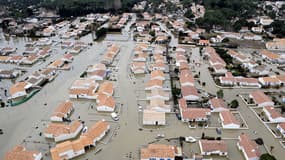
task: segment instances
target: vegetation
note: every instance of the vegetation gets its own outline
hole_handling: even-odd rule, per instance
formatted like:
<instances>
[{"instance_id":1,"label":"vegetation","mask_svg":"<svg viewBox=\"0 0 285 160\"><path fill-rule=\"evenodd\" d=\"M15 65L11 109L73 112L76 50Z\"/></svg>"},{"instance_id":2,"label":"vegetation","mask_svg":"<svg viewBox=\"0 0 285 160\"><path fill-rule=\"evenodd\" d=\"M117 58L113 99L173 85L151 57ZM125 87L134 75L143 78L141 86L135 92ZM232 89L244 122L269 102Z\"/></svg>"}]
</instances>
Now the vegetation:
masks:
<instances>
[{"instance_id":1,"label":"vegetation","mask_svg":"<svg viewBox=\"0 0 285 160\"><path fill-rule=\"evenodd\" d=\"M262 154L260 158L260 160L277 160L274 156L269 154L270 153L265 153L267 154Z\"/></svg>"},{"instance_id":2,"label":"vegetation","mask_svg":"<svg viewBox=\"0 0 285 160\"><path fill-rule=\"evenodd\" d=\"M231 101L230 105L232 109L233 108L237 108L239 106L239 102L235 99L236 100Z\"/></svg>"},{"instance_id":3,"label":"vegetation","mask_svg":"<svg viewBox=\"0 0 285 160\"><path fill-rule=\"evenodd\" d=\"M233 59L228 53L227 55L227 50L220 48L215 48L215 49L217 53L217 55L218 53L220 57L228 64L232 64L233 63Z\"/></svg>"},{"instance_id":4,"label":"vegetation","mask_svg":"<svg viewBox=\"0 0 285 160\"><path fill-rule=\"evenodd\" d=\"M224 97L224 93L222 89L218 90L220 91L216 91L218 92L216 93L218 98L223 98Z\"/></svg>"},{"instance_id":5,"label":"vegetation","mask_svg":"<svg viewBox=\"0 0 285 160\"><path fill-rule=\"evenodd\" d=\"M283 21L279 21L277 20L275 21L268 27L273 28L273 32L272 33L277 35L277 36L281 38L281 37L285 37L285 22Z\"/></svg>"},{"instance_id":6,"label":"vegetation","mask_svg":"<svg viewBox=\"0 0 285 160\"><path fill-rule=\"evenodd\" d=\"M107 29L105 28L101 28L97 30L96 33L97 39L98 39L106 35L107 31Z\"/></svg>"},{"instance_id":7,"label":"vegetation","mask_svg":"<svg viewBox=\"0 0 285 160\"><path fill-rule=\"evenodd\" d=\"M243 18L245 19L255 15L257 6L256 5L255 0L247 1L249 0L204 0L203 3L206 9L206 12L204 18L197 19L197 24L204 27L208 30L209 30L214 27L221 27L224 29L232 29L231 22L235 22L232 20Z\"/></svg>"},{"instance_id":8,"label":"vegetation","mask_svg":"<svg viewBox=\"0 0 285 160\"><path fill-rule=\"evenodd\" d=\"M195 17L191 10L189 8L184 15L186 17L190 19Z\"/></svg>"}]
</instances>

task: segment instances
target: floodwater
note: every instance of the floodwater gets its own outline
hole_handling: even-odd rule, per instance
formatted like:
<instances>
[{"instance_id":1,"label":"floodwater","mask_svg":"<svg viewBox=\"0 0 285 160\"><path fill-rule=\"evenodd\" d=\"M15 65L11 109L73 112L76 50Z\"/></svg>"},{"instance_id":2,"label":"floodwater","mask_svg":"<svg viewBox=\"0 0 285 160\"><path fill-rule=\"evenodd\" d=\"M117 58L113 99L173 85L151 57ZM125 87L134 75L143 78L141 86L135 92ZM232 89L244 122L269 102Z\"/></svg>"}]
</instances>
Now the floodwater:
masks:
<instances>
[{"instance_id":1,"label":"floodwater","mask_svg":"<svg viewBox=\"0 0 285 160\"><path fill-rule=\"evenodd\" d=\"M189 129L187 125L177 120L175 114L167 114L167 125L163 127L150 128L141 126L142 114L139 110L138 105L140 96L138 92L144 85L144 81L140 81L148 76L139 78L139 80L130 79L129 66L131 62L132 53L135 43L130 39L127 41L110 41L121 46L121 50L118 56L119 61L118 65L117 82L115 82L116 102L122 104L120 108L120 120L117 122L113 122L108 114L101 114L89 108L95 101L84 101L86 100L75 101L75 111L72 116L72 120L79 116L85 121L87 126L90 126L99 120L103 118L110 122L112 128L107 137L102 140L107 144L100 144L94 149L90 151L86 154L75 159L82 160L86 159L109 160L116 159L120 160L131 159L139 159L139 151L140 147L157 140L157 143L161 143L179 145L177 140L169 141L156 139L157 134L164 134L166 138L176 138L180 136L192 136L197 138L201 137L203 132L208 136L222 136L228 144L229 154L231 160L238 160L243 159L241 152L237 150L236 144L238 135L243 132L247 133L253 138L262 137L267 146L276 146L272 153L280 160L284 150L279 143L262 124L258 120L246 105L235 95L238 93L249 92L253 89L224 89L225 100L229 102L233 99L238 99L240 106L238 109L246 121L250 129L248 130L222 130L222 135L218 135L214 128L203 128ZM75 56L75 60L72 63L73 69L69 71L62 71L59 75L53 82L48 84L37 94L25 103L14 107L10 107L0 108L0 127L5 132L0 137L0 157L3 157L4 153L17 144L22 144L26 146L30 149L40 150L45 155L43 159L50 159L49 147L56 145L38 134L44 130L49 121L49 117L60 102L68 99L68 89L74 80L78 79L81 73L85 70L87 66L99 62L102 54L107 49L107 41L95 42L80 54ZM202 88L211 93L215 94L218 89L214 84L207 67L207 62L203 61L199 54L199 48L188 48L187 50L192 52L191 59L199 59L204 64L198 67L191 63L192 71L201 72L200 81L206 82L206 86L204 87L198 85L197 88ZM187 157L200 152L198 143L191 144L185 143L183 151ZM61 56L65 51L58 48L48 61ZM17 40L8 41L20 47L25 42L22 38ZM92 40L92 35L88 35L79 39L89 44ZM41 64L37 64L30 68L37 68L45 66L48 62ZM98 149L102 149L98 154L94 154ZM214 157L214 159L225 159L227 158ZM1 40L0 46L6 43ZM257 131L257 135L252 133L253 130ZM261 152L266 152L263 148ZM133 81L137 82L135 85ZM31 69L28 73L32 72ZM1 68L3 64L0 64Z\"/></svg>"}]
</instances>

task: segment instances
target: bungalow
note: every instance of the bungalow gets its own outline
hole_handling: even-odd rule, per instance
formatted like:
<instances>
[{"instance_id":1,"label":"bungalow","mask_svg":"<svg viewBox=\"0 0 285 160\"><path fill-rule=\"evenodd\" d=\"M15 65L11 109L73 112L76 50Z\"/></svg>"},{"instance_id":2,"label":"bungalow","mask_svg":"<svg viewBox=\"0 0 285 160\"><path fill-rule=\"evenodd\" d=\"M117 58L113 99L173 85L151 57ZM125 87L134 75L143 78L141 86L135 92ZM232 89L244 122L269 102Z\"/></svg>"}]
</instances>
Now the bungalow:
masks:
<instances>
[{"instance_id":1,"label":"bungalow","mask_svg":"<svg viewBox=\"0 0 285 160\"><path fill-rule=\"evenodd\" d=\"M222 59L217 55L215 56L211 56L209 60L210 65L212 66L217 65L221 65L225 67L226 65L226 64L223 59Z\"/></svg>"},{"instance_id":2,"label":"bungalow","mask_svg":"<svg viewBox=\"0 0 285 160\"><path fill-rule=\"evenodd\" d=\"M39 51L39 49L34 47L29 47L27 48L26 48L23 54L37 54Z\"/></svg>"},{"instance_id":3,"label":"bungalow","mask_svg":"<svg viewBox=\"0 0 285 160\"><path fill-rule=\"evenodd\" d=\"M61 47L64 48L72 48L74 46L74 42L68 41L65 41L61 42Z\"/></svg>"},{"instance_id":4,"label":"bungalow","mask_svg":"<svg viewBox=\"0 0 285 160\"><path fill-rule=\"evenodd\" d=\"M226 142L222 140L199 140L199 144L200 150L202 155L206 155L208 156L212 155L227 156L228 154L228 150Z\"/></svg>"},{"instance_id":5,"label":"bungalow","mask_svg":"<svg viewBox=\"0 0 285 160\"><path fill-rule=\"evenodd\" d=\"M163 81L161 80L149 80L146 85L145 90L162 89L163 87Z\"/></svg>"},{"instance_id":6,"label":"bungalow","mask_svg":"<svg viewBox=\"0 0 285 160\"><path fill-rule=\"evenodd\" d=\"M52 40L51 40L48 38L41 38L37 41L36 45L39 46L47 46L52 45Z\"/></svg>"},{"instance_id":7,"label":"bungalow","mask_svg":"<svg viewBox=\"0 0 285 160\"><path fill-rule=\"evenodd\" d=\"M211 113L210 109L202 108L184 108L181 110L180 108L181 116L181 120L184 122L203 122L208 121L208 116L212 115L211 114ZM184 107L186 106L182 106L180 107Z\"/></svg>"},{"instance_id":8,"label":"bungalow","mask_svg":"<svg viewBox=\"0 0 285 160\"><path fill-rule=\"evenodd\" d=\"M258 146L255 141L250 139L249 136L243 133L239 136L238 137L239 141L237 142L237 146L239 150L241 150L243 154L245 159L248 160L259 160L260 155L261 155L259 150L258 147Z\"/></svg>"},{"instance_id":9,"label":"bungalow","mask_svg":"<svg viewBox=\"0 0 285 160\"><path fill-rule=\"evenodd\" d=\"M71 54L78 54L82 51L82 47L80 46L74 46L70 51Z\"/></svg>"},{"instance_id":10,"label":"bungalow","mask_svg":"<svg viewBox=\"0 0 285 160\"><path fill-rule=\"evenodd\" d=\"M184 55L184 53L178 52L176 52L176 66L178 66L179 67L181 63L188 63L187 59Z\"/></svg>"},{"instance_id":11,"label":"bungalow","mask_svg":"<svg viewBox=\"0 0 285 160\"><path fill-rule=\"evenodd\" d=\"M182 86L181 89L181 91L183 98L187 100L188 101L195 101L199 100L200 97L196 88L192 86Z\"/></svg>"},{"instance_id":12,"label":"bungalow","mask_svg":"<svg viewBox=\"0 0 285 160\"><path fill-rule=\"evenodd\" d=\"M42 35L45 37L49 37L53 35L51 34L54 34L55 28L52 26L50 26L46 28L42 31Z\"/></svg>"},{"instance_id":13,"label":"bungalow","mask_svg":"<svg viewBox=\"0 0 285 160\"><path fill-rule=\"evenodd\" d=\"M94 81L96 80L90 79L83 79L84 78L74 81L72 85L69 90L69 96L70 98L74 98L79 99L77 98L92 99L96 99L96 97L97 97L95 93L99 86L99 84Z\"/></svg>"},{"instance_id":14,"label":"bungalow","mask_svg":"<svg viewBox=\"0 0 285 160\"><path fill-rule=\"evenodd\" d=\"M262 86L266 86L266 87L270 86L274 87L282 85L281 84L281 82L278 78L274 77L261 77L259 78L258 79L258 80Z\"/></svg>"},{"instance_id":15,"label":"bungalow","mask_svg":"<svg viewBox=\"0 0 285 160\"><path fill-rule=\"evenodd\" d=\"M55 110L51 117L50 118L51 121L54 122L62 122L66 119L69 118L74 109L73 103L69 101L65 101L67 102L61 102Z\"/></svg>"},{"instance_id":16,"label":"bungalow","mask_svg":"<svg viewBox=\"0 0 285 160\"><path fill-rule=\"evenodd\" d=\"M31 65L35 63L39 60L39 56L35 54L31 54L28 56L23 58L21 62L19 63L22 64L27 65Z\"/></svg>"},{"instance_id":17,"label":"bungalow","mask_svg":"<svg viewBox=\"0 0 285 160\"><path fill-rule=\"evenodd\" d=\"M259 17L259 23L264 26L269 25L274 21L274 20L267 16L263 16Z\"/></svg>"},{"instance_id":18,"label":"bungalow","mask_svg":"<svg viewBox=\"0 0 285 160\"><path fill-rule=\"evenodd\" d=\"M83 124L79 121L75 121L68 125L67 125L63 123L50 123L46 129L45 128L44 135L47 139L48 138L54 139L55 142L58 142L70 139L72 139L78 136L78 135L81 131L83 127Z\"/></svg>"},{"instance_id":19,"label":"bungalow","mask_svg":"<svg viewBox=\"0 0 285 160\"><path fill-rule=\"evenodd\" d=\"M210 44L209 40L202 40L200 39L198 43L199 45L204 46L210 46Z\"/></svg>"},{"instance_id":20,"label":"bungalow","mask_svg":"<svg viewBox=\"0 0 285 160\"><path fill-rule=\"evenodd\" d=\"M106 71L106 65L101 63L99 63L92 65L87 67L86 73L87 72L88 73L100 70Z\"/></svg>"},{"instance_id":21,"label":"bungalow","mask_svg":"<svg viewBox=\"0 0 285 160\"><path fill-rule=\"evenodd\" d=\"M258 107L273 106L274 106L274 102L266 95L265 96L264 92L258 90L256 91L255 91L251 93L250 94L249 96Z\"/></svg>"},{"instance_id":22,"label":"bungalow","mask_svg":"<svg viewBox=\"0 0 285 160\"><path fill-rule=\"evenodd\" d=\"M146 63L144 62L133 62L131 65L131 69L134 74L144 74L146 70Z\"/></svg>"},{"instance_id":23,"label":"bungalow","mask_svg":"<svg viewBox=\"0 0 285 160\"><path fill-rule=\"evenodd\" d=\"M65 64L64 60L60 59L53 61L52 63L47 66L47 68L54 69L62 69L65 65Z\"/></svg>"},{"instance_id":24,"label":"bungalow","mask_svg":"<svg viewBox=\"0 0 285 160\"><path fill-rule=\"evenodd\" d=\"M1 70L0 68L0 79L8 78L8 79L12 78L16 78L19 74L20 73L14 70Z\"/></svg>"},{"instance_id":25,"label":"bungalow","mask_svg":"<svg viewBox=\"0 0 285 160\"><path fill-rule=\"evenodd\" d=\"M217 65L213 65L212 67L214 71L214 73L219 74L224 74L228 71L227 70L223 64L215 64Z\"/></svg>"},{"instance_id":26,"label":"bungalow","mask_svg":"<svg viewBox=\"0 0 285 160\"><path fill-rule=\"evenodd\" d=\"M164 81L165 80L165 76L163 72L159 70L155 70L151 72L150 76L150 80L160 80Z\"/></svg>"},{"instance_id":27,"label":"bungalow","mask_svg":"<svg viewBox=\"0 0 285 160\"><path fill-rule=\"evenodd\" d=\"M271 51L266 50L262 50L260 53L262 57L263 58L269 61L276 63L280 60L281 56L279 54L271 52Z\"/></svg>"},{"instance_id":28,"label":"bungalow","mask_svg":"<svg viewBox=\"0 0 285 160\"><path fill-rule=\"evenodd\" d=\"M165 113L163 112L159 112L151 110L144 110L143 113L143 125L154 125L156 126L161 125L165 125L166 123Z\"/></svg>"},{"instance_id":29,"label":"bungalow","mask_svg":"<svg viewBox=\"0 0 285 160\"><path fill-rule=\"evenodd\" d=\"M31 83L33 87L40 86L44 85L46 83L47 79L47 78L42 75L37 71L36 71L27 77L29 78L25 81L28 82L30 85Z\"/></svg>"},{"instance_id":30,"label":"bungalow","mask_svg":"<svg viewBox=\"0 0 285 160\"><path fill-rule=\"evenodd\" d=\"M8 55L12 53L16 52L17 49L16 48L8 47L4 47L5 48L2 48L0 53L2 54L0 55L6 56L4 55Z\"/></svg>"},{"instance_id":31,"label":"bungalow","mask_svg":"<svg viewBox=\"0 0 285 160\"><path fill-rule=\"evenodd\" d=\"M250 73L254 74L258 76L265 76L269 74L270 73L269 68L268 70L266 65L257 65L254 67L248 67Z\"/></svg>"},{"instance_id":32,"label":"bungalow","mask_svg":"<svg viewBox=\"0 0 285 160\"><path fill-rule=\"evenodd\" d=\"M133 61L138 62L146 62L147 58L147 53L143 52L141 52L139 53L134 55Z\"/></svg>"},{"instance_id":33,"label":"bungalow","mask_svg":"<svg viewBox=\"0 0 285 160\"><path fill-rule=\"evenodd\" d=\"M284 51L285 49L285 39L281 39L275 38L276 39L272 39L274 40L266 43L266 48L269 50L280 50Z\"/></svg>"},{"instance_id":34,"label":"bungalow","mask_svg":"<svg viewBox=\"0 0 285 160\"><path fill-rule=\"evenodd\" d=\"M195 81L190 71L188 70L182 70L180 74L179 80L182 87L183 86L190 86L194 87L195 83Z\"/></svg>"},{"instance_id":35,"label":"bungalow","mask_svg":"<svg viewBox=\"0 0 285 160\"><path fill-rule=\"evenodd\" d=\"M0 56L0 61L1 63L5 63L9 62L9 61L11 57L9 56Z\"/></svg>"},{"instance_id":36,"label":"bungalow","mask_svg":"<svg viewBox=\"0 0 285 160\"><path fill-rule=\"evenodd\" d=\"M151 71L153 71L158 70L163 72L166 71L166 66L164 62L158 61L160 62L155 61L155 63L153 63L149 69Z\"/></svg>"},{"instance_id":37,"label":"bungalow","mask_svg":"<svg viewBox=\"0 0 285 160\"><path fill-rule=\"evenodd\" d=\"M54 148L50 149L51 155L52 160L58 160L67 159L65 160L71 159L78 156L83 155L85 153L84 144L83 144L81 139L76 139L78 140L71 141L67 141L57 144L56 145Z\"/></svg>"},{"instance_id":38,"label":"bungalow","mask_svg":"<svg viewBox=\"0 0 285 160\"><path fill-rule=\"evenodd\" d=\"M182 62L181 64L180 62L179 71L181 72L183 70L190 70L188 63Z\"/></svg>"},{"instance_id":39,"label":"bungalow","mask_svg":"<svg viewBox=\"0 0 285 160\"><path fill-rule=\"evenodd\" d=\"M178 147L170 145L158 144L149 144L148 146L140 149L140 160L174 160L176 156L182 156L182 153L178 152L182 149L179 149Z\"/></svg>"},{"instance_id":40,"label":"bungalow","mask_svg":"<svg viewBox=\"0 0 285 160\"><path fill-rule=\"evenodd\" d=\"M74 58L72 54L68 53L69 54L64 54L63 58L62 59L63 61L68 62L69 62L69 63L73 61Z\"/></svg>"},{"instance_id":41,"label":"bungalow","mask_svg":"<svg viewBox=\"0 0 285 160\"><path fill-rule=\"evenodd\" d=\"M224 100L219 98L213 98L211 99L210 99L208 103L210 104L211 112L218 112L227 111L228 109L226 104Z\"/></svg>"},{"instance_id":42,"label":"bungalow","mask_svg":"<svg viewBox=\"0 0 285 160\"><path fill-rule=\"evenodd\" d=\"M105 94L107 96L112 96L114 92L114 85L113 83L109 81L106 81L102 83L99 88L98 93L99 94Z\"/></svg>"},{"instance_id":43,"label":"bungalow","mask_svg":"<svg viewBox=\"0 0 285 160\"><path fill-rule=\"evenodd\" d=\"M152 110L158 112L170 113L171 112L171 108L170 105L165 104L165 100L159 98L155 98L150 100L150 105L146 107L148 108L146 109Z\"/></svg>"},{"instance_id":44,"label":"bungalow","mask_svg":"<svg viewBox=\"0 0 285 160\"><path fill-rule=\"evenodd\" d=\"M222 126L225 129L235 129L240 128L240 124L236 119L232 113L228 110L226 110L219 113L219 115L221 120Z\"/></svg>"},{"instance_id":45,"label":"bungalow","mask_svg":"<svg viewBox=\"0 0 285 160\"><path fill-rule=\"evenodd\" d=\"M3 160L23 160L23 157L26 160L40 160L42 159L42 155L41 152L37 151L33 151L27 150L24 146L18 145L16 146L12 149L9 151L5 153L4 158Z\"/></svg>"},{"instance_id":46,"label":"bungalow","mask_svg":"<svg viewBox=\"0 0 285 160\"><path fill-rule=\"evenodd\" d=\"M106 66L103 64L99 63L97 64L96 64L92 66L88 66L87 71L86 69L87 75L88 77L92 79L99 80L99 81L104 79L105 78L107 74L106 70Z\"/></svg>"},{"instance_id":47,"label":"bungalow","mask_svg":"<svg viewBox=\"0 0 285 160\"><path fill-rule=\"evenodd\" d=\"M108 96L105 94L99 94L96 99L97 105L96 107L97 111L109 112L113 112L115 109L116 105L115 100L112 96Z\"/></svg>"},{"instance_id":48,"label":"bungalow","mask_svg":"<svg viewBox=\"0 0 285 160\"><path fill-rule=\"evenodd\" d=\"M51 55L49 54L52 52L50 48L44 48L40 50L37 55L40 56L38 57L43 59Z\"/></svg>"},{"instance_id":49,"label":"bungalow","mask_svg":"<svg viewBox=\"0 0 285 160\"><path fill-rule=\"evenodd\" d=\"M16 83L10 87L9 92L11 96L11 99L17 99L22 98L27 96L27 90L29 90L32 86L32 84L25 82L18 82Z\"/></svg>"},{"instance_id":50,"label":"bungalow","mask_svg":"<svg viewBox=\"0 0 285 160\"><path fill-rule=\"evenodd\" d=\"M277 128L285 139L285 122L283 122L279 124L278 123Z\"/></svg>"},{"instance_id":51,"label":"bungalow","mask_svg":"<svg viewBox=\"0 0 285 160\"><path fill-rule=\"evenodd\" d=\"M46 77L44 78L48 79L49 82L53 80L57 75L57 73L55 69L47 68L45 68L40 71L41 76Z\"/></svg>"},{"instance_id":52,"label":"bungalow","mask_svg":"<svg viewBox=\"0 0 285 160\"><path fill-rule=\"evenodd\" d=\"M263 111L268 119L269 119L270 122L278 123L285 122L285 117L281 115L281 113L276 110L273 106L265 106L264 108L263 106Z\"/></svg>"},{"instance_id":53,"label":"bungalow","mask_svg":"<svg viewBox=\"0 0 285 160\"><path fill-rule=\"evenodd\" d=\"M159 99L164 100L166 101L170 99L170 97L169 93L161 89L153 89L152 88L151 93L147 93L146 98L148 100Z\"/></svg>"},{"instance_id":54,"label":"bungalow","mask_svg":"<svg viewBox=\"0 0 285 160\"><path fill-rule=\"evenodd\" d=\"M261 88L261 86L258 81L258 79L254 78L237 77L236 76L236 81L239 86L245 86L254 87Z\"/></svg>"},{"instance_id":55,"label":"bungalow","mask_svg":"<svg viewBox=\"0 0 285 160\"><path fill-rule=\"evenodd\" d=\"M232 86L237 85L237 82L235 77L219 77L220 83L223 85L229 86L228 85Z\"/></svg>"},{"instance_id":56,"label":"bungalow","mask_svg":"<svg viewBox=\"0 0 285 160\"><path fill-rule=\"evenodd\" d=\"M80 140L83 142L84 146L96 146L97 142L104 138L104 137L110 129L110 124L104 120L101 120L96 123L87 130L88 131L84 133L80 136Z\"/></svg>"},{"instance_id":57,"label":"bungalow","mask_svg":"<svg viewBox=\"0 0 285 160\"><path fill-rule=\"evenodd\" d=\"M11 56L6 62L18 64L20 64L24 58L24 56L18 55L13 55L15 56Z\"/></svg>"}]
</instances>

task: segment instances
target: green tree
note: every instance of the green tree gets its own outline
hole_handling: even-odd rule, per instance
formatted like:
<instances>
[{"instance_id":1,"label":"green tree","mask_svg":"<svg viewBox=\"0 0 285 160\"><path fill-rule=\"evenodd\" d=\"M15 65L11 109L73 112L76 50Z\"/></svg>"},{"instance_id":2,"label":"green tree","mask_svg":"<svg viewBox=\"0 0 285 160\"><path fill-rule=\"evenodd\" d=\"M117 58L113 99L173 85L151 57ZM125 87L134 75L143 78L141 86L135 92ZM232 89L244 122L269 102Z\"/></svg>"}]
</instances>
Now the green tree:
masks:
<instances>
[{"instance_id":1,"label":"green tree","mask_svg":"<svg viewBox=\"0 0 285 160\"><path fill-rule=\"evenodd\" d=\"M232 102L231 100L230 106L231 104L231 108L237 108L239 105L239 103L235 98Z\"/></svg>"},{"instance_id":2,"label":"green tree","mask_svg":"<svg viewBox=\"0 0 285 160\"><path fill-rule=\"evenodd\" d=\"M195 17L191 10L189 8L184 15L186 17L190 19Z\"/></svg>"},{"instance_id":3,"label":"green tree","mask_svg":"<svg viewBox=\"0 0 285 160\"><path fill-rule=\"evenodd\" d=\"M260 160L277 160L274 156L269 154L270 153L264 153L266 154L262 154L260 158Z\"/></svg>"},{"instance_id":4,"label":"green tree","mask_svg":"<svg viewBox=\"0 0 285 160\"><path fill-rule=\"evenodd\" d=\"M223 90L221 88L218 92L217 90L217 94L216 92L218 98L223 98L224 96Z\"/></svg>"}]
</instances>

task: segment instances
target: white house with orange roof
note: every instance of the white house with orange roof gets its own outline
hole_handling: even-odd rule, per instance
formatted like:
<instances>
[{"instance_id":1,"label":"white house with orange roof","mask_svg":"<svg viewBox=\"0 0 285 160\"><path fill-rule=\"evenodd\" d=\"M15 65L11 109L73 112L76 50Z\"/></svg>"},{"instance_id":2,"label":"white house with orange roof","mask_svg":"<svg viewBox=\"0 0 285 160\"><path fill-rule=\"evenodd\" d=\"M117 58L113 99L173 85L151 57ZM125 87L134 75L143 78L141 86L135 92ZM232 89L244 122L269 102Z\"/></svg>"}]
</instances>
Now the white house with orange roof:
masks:
<instances>
[{"instance_id":1,"label":"white house with orange roof","mask_svg":"<svg viewBox=\"0 0 285 160\"><path fill-rule=\"evenodd\" d=\"M154 63L150 65L149 70L152 71L158 70L163 72L166 71L166 66L164 62L154 62Z\"/></svg>"},{"instance_id":2,"label":"white house with orange roof","mask_svg":"<svg viewBox=\"0 0 285 160\"><path fill-rule=\"evenodd\" d=\"M115 109L116 105L115 100L112 96L108 96L104 94L99 94L96 99L96 103L97 103L96 107L97 111L108 112L113 112Z\"/></svg>"},{"instance_id":3,"label":"white house with orange roof","mask_svg":"<svg viewBox=\"0 0 285 160\"><path fill-rule=\"evenodd\" d=\"M78 140L71 141L67 141L57 144L56 145L54 148L50 149L51 155L52 160L61 160L65 159L68 160L79 156L84 154L85 152L84 146L80 139L76 139Z\"/></svg>"},{"instance_id":4,"label":"white house with orange roof","mask_svg":"<svg viewBox=\"0 0 285 160\"><path fill-rule=\"evenodd\" d=\"M132 64L131 62L131 67L130 67L132 72L135 74L144 74L146 70L146 63L144 62L133 62Z\"/></svg>"},{"instance_id":5,"label":"white house with orange roof","mask_svg":"<svg viewBox=\"0 0 285 160\"><path fill-rule=\"evenodd\" d=\"M66 102L61 102L57 107L51 116L50 119L53 122L63 122L65 118L66 119L69 118L71 114L74 110L74 106L72 102L70 101L64 101Z\"/></svg>"},{"instance_id":6,"label":"white house with orange roof","mask_svg":"<svg viewBox=\"0 0 285 160\"><path fill-rule=\"evenodd\" d=\"M140 160L175 160L175 157L181 157L182 155L181 149L175 146L162 144L149 144L149 145L140 149Z\"/></svg>"},{"instance_id":7,"label":"white house with orange roof","mask_svg":"<svg viewBox=\"0 0 285 160\"><path fill-rule=\"evenodd\" d=\"M180 81L181 86L193 86L194 88L195 82L194 77L192 75L191 71L187 70L182 70L180 73L179 81Z\"/></svg>"},{"instance_id":8,"label":"white house with orange roof","mask_svg":"<svg viewBox=\"0 0 285 160\"><path fill-rule=\"evenodd\" d=\"M170 99L170 94L166 91L162 89L152 89L150 93L147 93L146 98L148 100L159 99L164 100L166 101Z\"/></svg>"},{"instance_id":9,"label":"white house with orange roof","mask_svg":"<svg viewBox=\"0 0 285 160\"><path fill-rule=\"evenodd\" d=\"M73 83L69 90L69 97L72 98L77 98L92 99L96 99L96 95L95 93L99 86L99 85L94 79L82 78L73 82Z\"/></svg>"},{"instance_id":10,"label":"white house with orange roof","mask_svg":"<svg viewBox=\"0 0 285 160\"><path fill-rule=\"evenodd\" d=\"M274 102L266 95L265 96L264 92L257 90L258 91L251 92L249 96L258 107L273 106L274 106Z\"/></svg>"},{"instance_id":11,"label":"white house with orange roof","mask_svg":"<svg viewBox=\"0 0 285 160\"><path fill-rule=\"evenodd\" d=\"M270 50L279 50L284 51L285 49L285 39L274 38L273 41L270 41L266 43L266 48Z\"/></svg>"},{"instance_id":12,"label":"white house with orange roof","mask_svg":"<svg viewBox=\"0 0 285 160\"><path fill-rule=\"evenodd\" d=\"M238 149L242 151L243 155L246 160L259 160L261 154L259 149L258 146L255 141L250 139L250 137L246 134L242 133L242 134L238 136L239 142L238 140L237 145Z\"/></svg>"},{"instance_id":13,"label":"white house with orange roof","mask_svg":"<svg viewBox=\"0 0 285 160\"><path fill-rule=\"evenodd\" d=\"M165 114L164 112L160 112L152 110L148 110L146 108L143 112L143 125L156 125L154 126L162 125L166 125L166 121Z\"/></svg>"},{"instance_id":14,"label":"white house with orange roof","mask_svg":"<svg viewBox=\"0 0 285 160\"><path fill-rule=\"evenodd\" d=\"M104 81L106 82L103 82L100 86L98 90L98 94L104 94L108 96L112 96L114 92L114 85L113 83L109 81Z\"/></svg>"},{"instance_id":15,"label":"white house with orange roof","mask_svg":"<svg viewBox=\"0 0 285 160\"><path fill-rule=\"evenodd\" d=\"M196 101L200 99L199 93L198 92L196 88L192 86L182 86L181 89L181 91L183 98L187 100L188 101Z\"/></svg>"},{"instance_id":16,"label":"white house with orange roof","mask_svg":"<svg viewBox=\"0 0 285 160\"><path fill-rule=\"evenodd\" d=\"M281 81L276 77L262 77L258 78L258 80L262 86L270 86L274 87L279 86L281 85Z\"/></svg>"},{"instance_id":17,"label":"white house with orange roof","mask_svg":"<svg viewBox=\"0 0 285 160\"><path fill-rule=\"evenodd\" d=\"M162 89L163 89L163 81L161 80L150 80L146 83L145 90Z\"/></svg>"},{"instance_id":18,"label":"white house with orange roof","mask_svg":"<svg viewBox=\"0 0 285 160\"><path fill-rule=\"evenodd\" d=\"M158 98L154 98L156 99L151 99L149 105L148 104L147 109L152 110L159 112L170 113L171 111L171 106L165 103L165 100Z\"/></svg>"},{"instance_id":19,"label":"white house with orange roof","mask_svg":"<svg viewBox=\"0 0 285 160\"><path fill-rule=\"evenodd\" d=\"M165 76L163 72L159 70L155 70L151 72L150 76L150 80L160 80L164 81L165 80Z\"/></svg>"},{"instance_id":20,"label":"white house with orange roof","mask_svg":"<svg viewBox=\"0 0 285 160\"><path fill-rule=\"evenodd\" d=\"M27 160L40 160L42 159L42 155L41 152L37 151L33 151L27 150L24 146L20 145L15 146L13 149L12 149L5 153L4 158L3 160L24 160L22 159Z\"/></svg>"},{"instance_id":21,"label":"white house with orange roof","mask_svg":"<svg viewBox=\"0 0 285 160\"><path fill-rule=\"evenodd\" d=\"M213 98L208 101L208 102L210 106L211 110L211 112L220 112L228 110L227 106L224 100L219 98Z\"/></svg>"},{"instance_id":22,"label":"white house with orange roof","mask_svg":"<svg viewBox=\"0 0 285 160\"><path fill-rule=\"evenodd\" d=\"M227 156L228 154L228 148L226 142L222 140L199 140L199 144L200 150L202 155L206 155L208 156L212 155Z\"/></svg>"},{"instance_id":23,"label":"white house with orange roof","mask_svg":"<svg viewBox=\"0 0 285 160\"><path fill-rule=\"evenodd\" d=\"M180 108L181 120L184 122L204 122L208 120L210 115L211 115L211 113L210 109L202 108L185 108L188 106L181 106L179 107L185 107L181 109ZM179 103L182 104L186 104L184 103Z\"/></svg>"},{"instance_id":24,"label":"white house with orange roof","mask_svg":"<svg viewBox=\"0 0 285 160\"><path fill-rule=\"evenodd\" d=\"M225 129L236 129L240 128L240 124L234 116L229 110L224 110L226 111L221 111L219 114L221 121L222 127Z\"/></svg>"},{"instance_id":25,"label":"white house with orange roof","mask_svg":"<svg viewBox=\"0 0 285 160\"><path fill-rule=\"evenodd\" d=\"M31 88L32 86L32 84L25 82L18 82L16 83L10 87L9 92L11 97L9 97L13 100L14 100L28 96L27 95L27 90Z\"/></svg>"},{"instance_id":26,"label":"white house with orange roof","mask_svg":"<svg viewBox=\"0 0 285 160\"><path fill-rule=\"evenodd\" d=\"M263 106L263 111L268 119L269 119L270 122L278 123L285 122L285 117L281 115L282 114L278 111L272 106L265 106L264 108Z\"/></svg>"},{"instance_id":27,"label":"white house with orange roof","mask_svg":"<svg viewBox=\"0 0 285 160\"><path fill-rule=\"evenodd\" d=\"M51 138L54 139L55 142L63 141L65 140L72 139L78 136L78 135L81 131L83 127L83 124L79 121L75 121L70 124L67 125L63 123L50 123L47 128L46 128L44 132L44 136L47 138Z\"/></svg>"}]
</instances>

